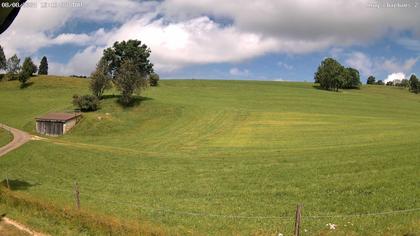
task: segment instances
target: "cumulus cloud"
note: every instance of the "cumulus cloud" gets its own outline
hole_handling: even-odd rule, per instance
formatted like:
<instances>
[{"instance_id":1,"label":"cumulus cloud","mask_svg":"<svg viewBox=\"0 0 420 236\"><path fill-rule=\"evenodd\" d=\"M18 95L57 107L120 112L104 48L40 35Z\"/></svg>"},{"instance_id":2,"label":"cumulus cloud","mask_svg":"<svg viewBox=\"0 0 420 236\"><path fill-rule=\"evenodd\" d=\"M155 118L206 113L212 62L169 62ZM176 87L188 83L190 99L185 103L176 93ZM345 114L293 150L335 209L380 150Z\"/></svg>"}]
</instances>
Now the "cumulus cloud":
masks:
<instances>
[{"instance_id":1,"label":"cumulus cloud","mask_svg":"<svg viewBox=\"0 0 420 236\"><path fill-rule=\"evenodd\" d=\"M401 72L397 73L393 73L389 75L388 74L387 80L386 78L384 82L386 83L389 82L393 81L392 82L397 80L402 81L400 80L406 79L406 74L405 74Z\"/></svg>"},{"instance_id":2,"label":"cumulus cloud","mask_svg":"<svg viewBox=\"0 0 420 236\"><path fill-rule=\"evenodd\" d=\"M356 52L347 53L347 58L345 61L346 65L357 69L361 72L363 76L367 76L381 72L391 73L393 76L401 74L397 72L399 72L407 74L411 73L413 68L418 62L419 58L409 58L405 60L399 60L395 58L387 59L380 57L373 58L366 54L361 52L356 51Z\"/></svg>"},{"instance_id":3,"label":"cumulus cloud","mask_svg":"<svg viewBox=\"0 0 420 236\"><path fill-rule=\"evenodd\" d=\"M66 65L59 65L62 73L77 70L76 59L82 55L93 59L98 57L98 48L103 48L118 40L140 39L152 49L152 60L158 70L171 71L187 66L201 64L239 62L272 53L303 54L334 48L340 49L348 46L360 44L379 38L391 31L420 31L416 9L374 9L368 7L370 0L357 0L353 1L341 0L334 1L324 0L313 1L303 0L261 0L257 1L241 0L232 1L218 0L181 0L147 1L121 0L117 1L105 0L92 1L82 0L83 7L75 9L61 8L49 8L23 9L10 30L3 34L0 41L9 55L13 53L33 53L41 48L56 45L71 44L87 47L72 57ZM73 20L103 22L116 26L110 30L106 31L102 29L93 32L80 34L68 33L57 33L66 23ZM364 55L356 52L348 58L348 64L359 69L366 75L375 71L376 63ZM418 61L414 59L403 64L394 64L398 61L390 61L384 66L390 69L395 65L404 67L403 72ZM83 71L89 66L94 67L94 62L80 65ZM290 69L290 65L282 64L283 68ZM415 47L417 43L405 41ZM44 0L56 2L64 0Z\"/></svg>"},{"instance_id":4,"label":"cumulus cloud","mask_svg":"<svg viewBox=\"0 0 420 236\"><path fill-rule=\"evenodd\" d=\"M392 59L388 59L383 61L382 65L383 69L390 73L398 71L402 71L406 73L409 73L416 64L418 60L418 58L410 58L402 62L398 62L397 59L393 58Z\"/></svg>"},{"instance_id":5,"label":"cumulus cloud","mask_svg":"<svg viewBox=\"0 0 420 236\"><path fill-rule=\"evenodd\" d=\"M360 52L352 52L346 60L346 64L350 66L351 67L358 69L364 76L368 76L374 73L375 69L374 64L369 56L364 53Z\"/></svg>"}]
</instances>

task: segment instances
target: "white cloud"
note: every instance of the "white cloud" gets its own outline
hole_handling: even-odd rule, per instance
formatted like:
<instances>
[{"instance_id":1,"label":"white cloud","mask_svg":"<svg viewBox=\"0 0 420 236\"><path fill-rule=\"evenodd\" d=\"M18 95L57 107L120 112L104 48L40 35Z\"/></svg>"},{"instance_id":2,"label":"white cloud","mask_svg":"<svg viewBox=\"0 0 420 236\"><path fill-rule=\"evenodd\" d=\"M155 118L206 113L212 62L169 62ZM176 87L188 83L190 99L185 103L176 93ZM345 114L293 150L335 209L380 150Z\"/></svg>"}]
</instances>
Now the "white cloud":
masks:
<instances>
[{"instance_id":1,"label":"white cloud","mask_svg":"<svg viewBox=\"0 0 420 236\"><path fill-rule=\"evenodd\" d=\"M352 52L346 60L346 64L360 71L364 76L368 76L373 74L375 70L374 68L374 64L368 55L365 54L361 52Z\"/></svg>"},{"instance_id":2,"label":"white cloud","mask_svg":"<svg viewBox=\"0 0 420 236\"><path fill-rule=\"evenodd\" d=\"M110 45L117 40L139 39L152 48L152 60L157 70L169 71L191 65L215 63L234 63L273 53L298 54L310 53L332 48L331 52L336 53L348 46L366 43L381 37L391 31L420 31L417 9L373 9L368 7L369 0L357 0L353 1L341 0L334 1L324 0L313 1L303 0L261 0L257 1L241 0L230 1L220 0L182 0L148 1L121 0L117 1L104 0L91 1L83 0L83 8L49 8L23 9L10 29L0 37L0 42L8 55L16 53L24 55L31 54L42 48L54 45L73 44L87 47L72 58L67 65L61 65L57 72L85 73L90 65L94 69L94 63L86 63L77 68L75 59L82 54L88 58L97 58L99 52L91 48L102 48ZM85 34L57 33L66 23L74 20L112 23L116 27L106 32L102 29ZM347 59L348 64L359 69L365 75L375 72L378 66L376 61L361 53L356 52ZM388 68L402 66L402 71L408 70L417 59L401 63L390 61L384 66ZM415 42L403 41L417 49ZM291 69L291 65L281 64L282 68ZM68 0L43 0L53 2ZM224 19L223 23L213 19Z\"/></svg>"},{"instance_id":3,"label":"white cloud","mask_svg":"<svg viewBox=\"0 0 420 236\"><path fill-rule=\"evenodd\" d=\"M384 82L386 83L392 81L398 80L401 81L402 79L406 79L406 75L404 73L400 72L398 73L393 73L389 75L388 74L387 80L386 78Z\"/></svg>"},{"instance_id":4,"label":"white cloud","mask_svg":"<svg viewBox=\"0 0 420 236\"><path fill-rule=\"evenodd\" d=\"M71 58L68 63L64 64L49 62L49 74L66 75L73 75L71 74L80 75L89 75L94 69L101 56L104 49L99 47L91 46L81 51L80 51Z\"/></svg>"},{"instance_id":5,"label":"white cloud","mask_svg":"<svg viewBox=\"0 0 420 236\"><path fill-rule=\"evenodd\" d=\"M383 61L382 65L383 69L390 73L398 71L402 71L406 73L409 73L416 64L418 60L418 58L410 58L402 62L398 62L397 59L393 58L391 59L387 59Z\"/></svg>"},{"instance_id":6,"label":"white cloud","mask_svg":"<svg viewBox=\"0 0 420 236\"><path fill-rule=\"evenodd\" d=\"M250 71L247 69L242 70L238 68L234 67L235 68L231 68L229 72L231 75L236 76L246 77L250 75Z\"/></svg>"},{"instance_id":7,"label":"white cloud","mask_svg":"<svg viewBox=\"0 0 420 236\"><path fill-rule=\"evenodd\" d=\"M280 61L280 62L277 63L278 66L287 70L293 70L294 66L293 68L293 65L290 65L286 63Z\"/></svg>"}]
</instances>

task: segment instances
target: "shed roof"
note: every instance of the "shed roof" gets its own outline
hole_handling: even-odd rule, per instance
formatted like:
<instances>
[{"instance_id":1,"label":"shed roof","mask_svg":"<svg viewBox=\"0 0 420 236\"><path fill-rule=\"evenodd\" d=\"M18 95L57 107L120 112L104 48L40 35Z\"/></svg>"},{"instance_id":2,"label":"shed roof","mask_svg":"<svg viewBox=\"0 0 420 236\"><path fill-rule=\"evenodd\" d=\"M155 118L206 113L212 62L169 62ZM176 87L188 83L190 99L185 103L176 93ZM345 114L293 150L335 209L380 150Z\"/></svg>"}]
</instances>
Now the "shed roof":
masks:
<instances>
[{"instance_id":1,"label":"shed roof","mask_svg":"<svg viewBox=\"0 0 420 236\"><path fill-rule=\"evenodd\" d=\"M81 113L50 113L43 116L39 117L36 118L37 121L58 121L65 122L69 120L71 120L80 116L81 116Z\"/></svg>"}]
</instances>

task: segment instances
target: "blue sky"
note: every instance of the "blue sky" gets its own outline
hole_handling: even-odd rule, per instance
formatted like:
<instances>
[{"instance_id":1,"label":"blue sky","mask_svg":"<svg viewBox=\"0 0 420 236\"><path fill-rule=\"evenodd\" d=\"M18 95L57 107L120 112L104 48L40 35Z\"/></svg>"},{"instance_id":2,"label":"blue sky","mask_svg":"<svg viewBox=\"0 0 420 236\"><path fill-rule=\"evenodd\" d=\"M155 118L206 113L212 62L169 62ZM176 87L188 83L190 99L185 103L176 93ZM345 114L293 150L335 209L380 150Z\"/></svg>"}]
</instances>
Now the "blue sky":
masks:
<instances>
[{"instance_id":1,"label":"blue sky","mask_svg":"<svg viewBox=\"0 0 420 236\"><path fill-rule=\"evenodd\" d=\"M420 8L412 1L401 1L400 5L385 4L387 0L381 0L378 8L371 7L378 1L358 0L352 1L338 0L334 1L320 0L316 1L300 0L262 0L258 1L244 0L229 1L219 0L180 0L146 1L122 0L117 1L105 0L92 1L80 0L80 4L74 7L43 8L39 5L32 8L24 8L11 27L0 36L0 44L5 48L6 56L11 57L15 52L19 57L32 56L37 62L44 54L49 58L51 74L67 75L74 74L88 75L92 72L104 48L109 47L115 41L138 39L147 44L152 50L152 61L155 65L155 70L164 78L227 79L258 80L313 81L313 75L320 62L327 57L334 57L344 65L354 67L360 71L364 82L370 73L383 80L394 78L396 74L408 76L412 73L420 73ZM45 0L41 2L72 2L67 0ZM40 2L34 0L28 2Z\"/></svg>"}]
</instances>

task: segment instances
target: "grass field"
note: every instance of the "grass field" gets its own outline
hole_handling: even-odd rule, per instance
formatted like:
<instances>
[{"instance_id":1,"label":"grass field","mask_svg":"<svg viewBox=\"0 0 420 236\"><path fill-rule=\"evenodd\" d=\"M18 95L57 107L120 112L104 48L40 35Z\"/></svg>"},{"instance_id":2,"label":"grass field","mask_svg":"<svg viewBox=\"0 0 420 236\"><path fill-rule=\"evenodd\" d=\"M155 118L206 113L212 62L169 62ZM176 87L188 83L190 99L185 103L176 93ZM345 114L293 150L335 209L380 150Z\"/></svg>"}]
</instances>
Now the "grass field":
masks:
<instances>
[{"instance_id":1,"label":"grass field","mask_svg":"<svg viewBox=\"0 0 420 236\"><path fill-rule=\"evenodd\" d=\"M11 141L12 139L12 135L7 131L1 128L0 129L0 147L4 146L5 145Z\"/></svg>"},{"instance_id":2,"label":"grass field","mask_svg":"<svg viewBox=\"0 0 420 236\"><path fill-rule=\"evenodd\" d=\"M420 234L420 211L383 215L372 215L357 217L350 215L420 208L420 144L420 97L403 89L380 86L363 86L361 90L353 90L336 93L315 89L311 83L182 80L178 81L162 81L160 87L147 89L137 107L120 108L111 92L103 102L101 111L86 114L80 124L66 136L40 141L33 141L0 159L0 173L6 173L19 184L18 191L60 206L73 206L72 188L75 180L80 184L82 207L91 211L131 220L145 220L171 229L203 235L250 234L291 234L293 230L293 214L297 203L304 203L303 222L304 235L324 234L345 235L387 235ZM71 110L71 95L87 93L87 81L82 79L47 77L33 78L34 85L21 90L16 82L0 82L0 122L34 133L34 117L48 112ZM39 219L30 223L36 228L52 233L60 231ZM336 231L328 231L326 223L338 224Z\"/></svg>"}]
</instances>

